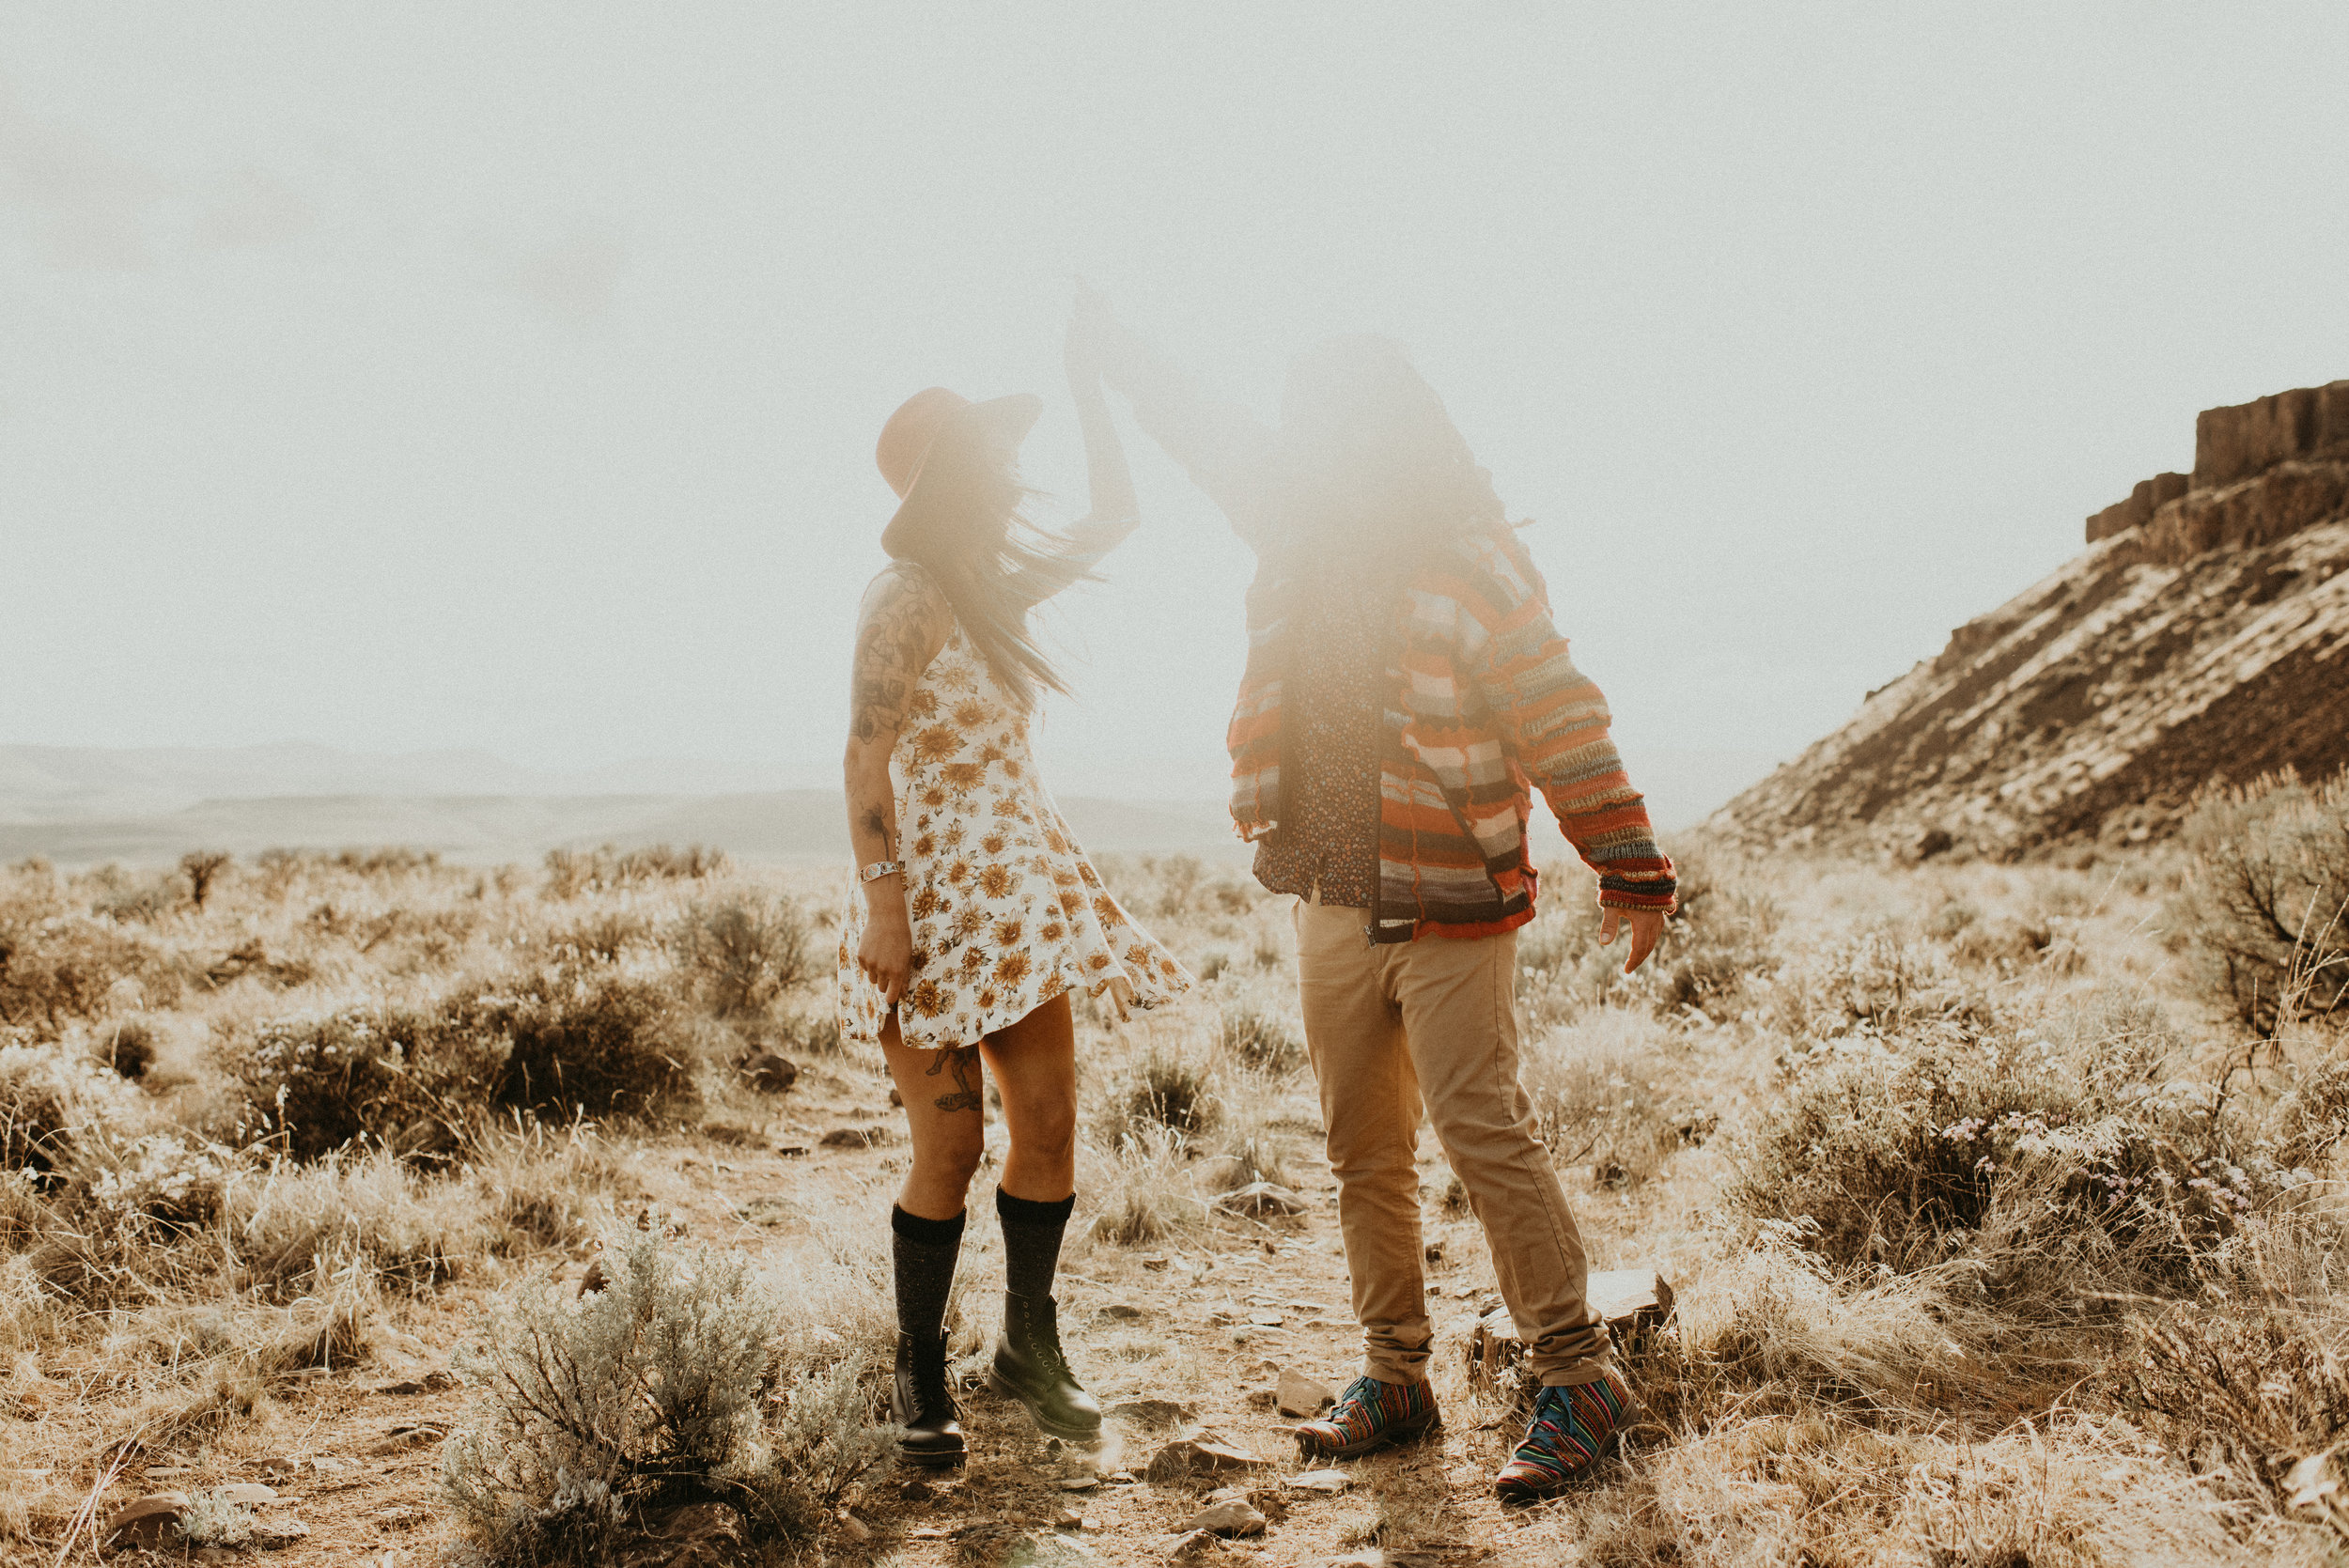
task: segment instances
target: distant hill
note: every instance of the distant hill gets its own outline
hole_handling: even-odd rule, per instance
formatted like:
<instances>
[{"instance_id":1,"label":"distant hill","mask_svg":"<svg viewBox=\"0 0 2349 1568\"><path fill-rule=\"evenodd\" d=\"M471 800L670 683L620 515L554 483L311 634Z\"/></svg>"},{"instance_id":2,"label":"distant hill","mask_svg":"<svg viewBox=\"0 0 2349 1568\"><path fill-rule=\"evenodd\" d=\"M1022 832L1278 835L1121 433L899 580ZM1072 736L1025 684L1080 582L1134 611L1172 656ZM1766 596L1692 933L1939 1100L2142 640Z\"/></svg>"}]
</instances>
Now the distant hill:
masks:
<instances>
[{"instance_id":1,"label":"distant hill","mask_svg":"<svg viewBox=\"0 0 2349 1568\"><path fill-rule=\"evenodd\" d=\"M487 752L456 750L396 753L356 753L312 743L288 742L236 748L90 748L0 744L0 824L159 815L178 812L202 801L294 797L396 797L708 795L786 790L811 783L803 771L749 763L643 758L570 774L526 768Z\"/></svg>"},{"instance_id":2,"label":"distant hill","mask_svg":"<svg viewBox=\"0 0 2349 1568\"><path fill-rule=\"evenodd\" d=\"M149 816L86 817L45 823L0 823L0 862L40 856L63 865L169 862L193 849L212 848L246 856L272 847L334 849L397 845L430 850L468 862L537 858L554 847L705 844L752 861L845 862L848 855L845 806L836 792L808 790L721 796L311 796L208 800L177 812ZM1060 802L1081 842L1094 852L1186 852L1219 858L1243 855L1218 803L1140 803L1072 798Z\"/></svg>"},{"instance_id":3,"label":"distant hill","mask_svg":"<svg viewBox=\"0 0 2349 1568\"><path fill-rule=\"evenodd\" d=\"M2349 764L2349 380L2201 413L2193 473L2159 474L2087 521L2087 551L2005 605L1954 631L1945 651L1870 696L1854 719L1709 817L1708 832L1756 846L1796 845L1934 853L1952 848L2006 857L2054 845L2145 841L2168 833L2195 790L2212 782L2240 783L2286 765L2317 778Z\"/></svg>"},{"instance_id":4,"label":"distant hill","mask_svg":"<svg viewBox=\"0 0 2349 1568\"><path fill-rule=\"evenodd\" d=\"M330 848L406 845L472 861L537 857L557 846L702 843L757 860L828 860L847 857L845 814L836 789L794 787L788 769L747 764L646 759L569 775L532 770L478 750L366 754L303 742L253 747L119 749L0 745L0 860L40 855L63 864L163 862L200 846L247 855L271 846ZM1126 800L1073 795L1061 802L1084 843L1101 852L1178 851L1244 859L1221 802ZM1758 751L1627 748L1630 767L1660 828L1685 828L1767 769L1772 759ZM1537 817L1535 853L1546 862L1567 853L1553 826Z\"/></svg>"}]
</instances>

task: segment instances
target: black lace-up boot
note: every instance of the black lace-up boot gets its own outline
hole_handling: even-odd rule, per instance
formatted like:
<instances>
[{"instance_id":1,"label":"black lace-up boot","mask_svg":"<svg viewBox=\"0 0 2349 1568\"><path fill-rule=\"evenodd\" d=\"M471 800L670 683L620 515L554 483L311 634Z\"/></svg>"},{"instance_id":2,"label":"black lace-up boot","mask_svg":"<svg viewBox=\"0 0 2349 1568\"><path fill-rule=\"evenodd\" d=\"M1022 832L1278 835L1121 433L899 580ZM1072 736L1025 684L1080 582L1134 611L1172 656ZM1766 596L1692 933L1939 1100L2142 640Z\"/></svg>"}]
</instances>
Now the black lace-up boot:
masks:
<instances>
[{"instance_id":1,"label":"black lace-up boot","mask_svg":"<svg viewBox=\"0 0 2349 1568\"><path fill-rule=\"evenodd\" d=\"M1077 1383L1058 1340L1055 1298L1005 1293L1004 1327L996 1343L990 1383L994 1390L1019 1400L1044 1432L1078 1443L1093 1443L1100 1437L1101 1414L1098 1403Z\"/></svg>"},{"instance_id":2,"label":"black lace-up boot","mask_svg":"<svg viewBox=\"0 0 2349 1568\"><path fill-rule=\"evenodd\" d=\"M902 1332L898 1335L892 1394L892 1418L900 1428L899 1453L905 1464L926 1468L955 1467L966 1462L966 1445L946 1374L946 1342L944 1336L917 1336Z\"/></svg>"}]
</instances>

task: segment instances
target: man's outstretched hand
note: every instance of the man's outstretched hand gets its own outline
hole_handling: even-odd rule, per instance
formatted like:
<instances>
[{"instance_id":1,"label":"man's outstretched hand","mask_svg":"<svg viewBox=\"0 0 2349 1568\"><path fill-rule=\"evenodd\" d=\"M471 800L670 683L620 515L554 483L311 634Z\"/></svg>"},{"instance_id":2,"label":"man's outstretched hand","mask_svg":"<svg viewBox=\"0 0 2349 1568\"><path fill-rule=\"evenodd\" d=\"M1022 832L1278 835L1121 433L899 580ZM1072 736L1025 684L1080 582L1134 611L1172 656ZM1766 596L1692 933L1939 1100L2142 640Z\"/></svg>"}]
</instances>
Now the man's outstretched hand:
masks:
<instances>
[{"instance_id":1,"label":"man's outstretched hand","mask_svg":"<svg viewBox=\"0 0 2349 1568\"><path fill-rule=\"evenodd\" d=\"M1630 947L1623 971L1627 974L1637 970L1652 954L1659 941L1666 917L1662 911L1647 909L1622 910L1610 907L1604 909L1599 939L1601 945L1611 945L1620 928L1627 928L1630 938Z\"/></svg>"}]
</instances>

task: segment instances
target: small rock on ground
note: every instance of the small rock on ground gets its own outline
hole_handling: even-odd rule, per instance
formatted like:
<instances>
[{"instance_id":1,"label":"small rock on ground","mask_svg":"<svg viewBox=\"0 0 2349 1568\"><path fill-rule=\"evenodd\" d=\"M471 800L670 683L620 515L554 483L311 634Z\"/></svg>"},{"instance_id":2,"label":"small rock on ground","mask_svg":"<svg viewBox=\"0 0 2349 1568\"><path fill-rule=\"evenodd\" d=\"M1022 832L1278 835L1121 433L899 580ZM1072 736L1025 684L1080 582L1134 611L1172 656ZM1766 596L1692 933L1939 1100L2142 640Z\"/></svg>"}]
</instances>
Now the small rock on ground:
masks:
<instances>
[{"instance_id":1,"label":"small rock on ground","mask_svg":"<svg viewBox=\"0 0 2349 1568\"><path fill-rule=\"evenodd\" d=\"M1193 1515L1183 1527L1189 1531L1206 1531L1223 1537L1250 1536L1263 1533L1268 1524L1266 1515L1244 1500L1232 1499L1213 1504Z\"/></svg>"},{"instance_id":2,"label":"small rock on ground","mask_svg":"<svg viewBox=\"0 0 2349 1568\"><path fill-rule=\"evenodd\" d=\"M1190 1406L1169 1400L1146 1398L1119 1402L1109 1406L1104 1413L1107 1419L1132 1422L1146 1427L1162 1427L1174 1425L1189 1417L1191 1412Z\"/></svg>"},{"instance_id":3,"label":"small rock on ground","mask_svg":"<svg viewBox=\"0 0 2349 1568\"><path fill-rule=\"evenodd\" d=\"M1281 1374L1275 1391L1275 1407L1283 1414L1309 1417L1316 1416L1335 1404L1335 1392L1324 1385L1291 1369L1284 1369Z\"/></svg>"},{"instance_id":4,"label":"small rock on ground","mask_svg":"<svg viewBox=\"0 0 2349 1568\"><path fill-rule=\"evenodd\" d=\"M1150 1462L1144 1477L1153 1483L1161 1484L1190 1476L1233 1473L1264 1467L1268 1462L1224 1443L1205 1439L1180 1439L1163 1446Z\"/></svg>"},{"instance_id":5,"label":"small rock on ground","mask_svg":"<svg viewBox=\"0 0 2349 1568\"><path fill-rule=\"evenodd\" d=\"M1307 1206L1303 1199L1293 1190L1273 1183L1258 1181L1235 1189L1216 1201L1215 1207L1227 1212L1256 1215L1292 1215L1303 1212Z\"/></svg>"},{"instance_id":6,"label":"small rock on ground","mask_svg":"<svg viewBox=\"0 0 2349 1568\"><path fill-rule=\"evenodd\" d=\"M170 1491L145 1496L117 1510L107 1519L101 1532L110 1547L156 1546L171 1538L182 1514L189 1509L193 1501L185 1492Z\"/></svg>"}]
</instances>

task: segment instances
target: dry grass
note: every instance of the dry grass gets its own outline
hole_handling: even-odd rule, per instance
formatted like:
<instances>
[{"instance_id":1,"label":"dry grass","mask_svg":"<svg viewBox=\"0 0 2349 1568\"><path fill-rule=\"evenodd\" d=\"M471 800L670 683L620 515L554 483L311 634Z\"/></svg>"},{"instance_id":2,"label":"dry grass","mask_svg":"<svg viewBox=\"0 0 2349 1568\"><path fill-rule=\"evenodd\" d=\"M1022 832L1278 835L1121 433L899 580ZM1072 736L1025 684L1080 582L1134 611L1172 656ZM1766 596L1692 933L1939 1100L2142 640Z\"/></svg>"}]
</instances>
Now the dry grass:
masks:
<instances>
[{"instance_id":1,"label":"dry grass","mask_svg":"<svg viewBox=\"0 0 2349 1568\"><path fill-rule=\"evenodd\" d=\"M2349 1548L2349 1326L2335 1305L2349 1231L2334 1196L2349 1114L2349 1061L2315 1006L2244 1016L2209 922L2186 918L2212 874L2190 846L2091 866L1742 864L1696 859L1689 909L1649 970L1625 980L1581 908L1548 908L1519 940L1527 1086L1600 1265L1659 1265L1679 1288L1676 1318L1626 1353L1648 1410L1621 1456L1569 1498L1512 1521L1464 1509L1511 1436L1507 1411L1479 1406L1447 1351L1439 1379L1457 1436L1448 1450L1378 1459L1293 1549L1493 1547L1506 1561L2016 1564L2326 1560ZM68 1523L110 1470L279 1429L297 1373L397 1352L409 1326L448 1341L459 1318L698 1203L697 1241L757 1253L762 1288L789 1295L775 1366L863 1365L862 1380L762 1404L770 1440L817 1455L870 1407L891 1331L884 1216L902 1150L773 1194L743 1189L726 1161L810 1098L887 1127L885 1079L827 1025L832 877L747 872L703 854L599 853L485 873L395 852L209 865L163 873L0 872L0 1467L39 1478L0 1493L0 1554L55 1556ZM1229 869L1177 858L1105 862L1110 885L1207 980L1200 1003L1127 1022L1080 1002L1084 1101L1071 1275L1167 1311L1071 1327L1111 1392L1233 1384L1249 1330L1183 1315L1217 1280L1330 1251L1328 1217L1231 1218L1211 1208L1221 1191L1260 1178L1321 1191L1317 1100L1301 1055L1285 909ZM957 1296L955 1353L975 1367L1000 1275L990 1226L975 1224ZM1473 1222L1430 1203L1447 1299L1491 1289ZM755 1050L792 1056L802 1081L779 1102L735 1071ZM1141 1536L1097 1543L1112 1561L1152 1556Z\"/></svg>"}]
</instances>

